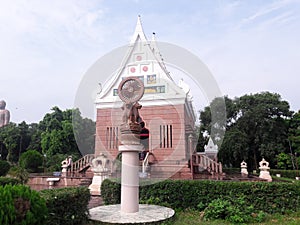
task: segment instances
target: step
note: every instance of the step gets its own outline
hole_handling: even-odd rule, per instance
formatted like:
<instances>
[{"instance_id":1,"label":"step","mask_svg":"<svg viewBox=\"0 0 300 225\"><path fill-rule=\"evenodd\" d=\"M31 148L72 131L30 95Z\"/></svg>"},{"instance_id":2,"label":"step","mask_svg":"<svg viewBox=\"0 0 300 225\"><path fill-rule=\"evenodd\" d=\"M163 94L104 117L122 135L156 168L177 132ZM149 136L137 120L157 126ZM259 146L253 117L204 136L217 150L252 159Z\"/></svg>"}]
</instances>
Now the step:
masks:
<instances>
[{"instance_id":1,"label":"step","mask_svg":"<svg viewBox=\"0 0 300 225\"><path fill-rule=\"evenodd\" d=\"M169 172L174 173L182 169L183 167L183 165L162 165L154 164L156 165L151 165L150 170L150 172Z\"/></svg>"}]
</instances>

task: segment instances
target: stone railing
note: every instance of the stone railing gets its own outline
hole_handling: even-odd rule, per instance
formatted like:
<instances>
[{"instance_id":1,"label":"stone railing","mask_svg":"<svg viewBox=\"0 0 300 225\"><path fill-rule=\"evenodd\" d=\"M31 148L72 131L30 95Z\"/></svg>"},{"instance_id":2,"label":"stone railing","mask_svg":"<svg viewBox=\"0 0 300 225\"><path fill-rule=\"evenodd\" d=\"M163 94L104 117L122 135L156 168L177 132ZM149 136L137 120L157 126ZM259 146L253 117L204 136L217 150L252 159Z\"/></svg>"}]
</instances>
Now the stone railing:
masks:
<instances>
[{"instance_id":1,"label":"stone railing","mask_svg":"<svg viewBox=\"0 0 300 225\"><path fill-rule=\"evenodd\" d=\"M148 151L143 161L142 166L142 173L145 173L147 168L149 165L149 157L150 153Z\"/></svg>"},{"instance_id":2,"label":"stone railing","mask_svg":"<svg viewBox=\"0 0 300 225\"><path fill-rule=\"evenodd\" d=\"M210 173L213 174L221 174L223 173L222 169L222 165L220 161L219 163L215 161L203 154L193 154L192 156L191 163L191 167L193 168L198 167L199 169L206 170Z\"/></svg>"},{"instance_id":3,"label":"stone railing","mask_svg":"<svg viewBox=\"0 0 300 225\"><path fill-rule=\"evenodd\" d=\"M95 154L88 154L84 156L83 157L76 161L71 163L71 165L70 170L71 174L78 173L85 169L86 168L91 165L91 163L95 156L93 155Z\"/></svg>"}]
</instances>

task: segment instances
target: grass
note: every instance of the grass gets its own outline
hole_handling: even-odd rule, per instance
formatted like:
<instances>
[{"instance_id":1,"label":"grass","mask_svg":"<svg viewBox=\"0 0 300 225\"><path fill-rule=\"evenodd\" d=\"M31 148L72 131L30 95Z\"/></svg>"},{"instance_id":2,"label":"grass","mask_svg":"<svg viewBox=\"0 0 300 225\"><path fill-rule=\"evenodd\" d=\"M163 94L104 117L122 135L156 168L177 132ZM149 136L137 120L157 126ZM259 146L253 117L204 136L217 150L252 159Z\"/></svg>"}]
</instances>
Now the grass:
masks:
<instances>
[{"instance_id":1,"label":"grass","mask_svg":"<svg viewBox=\"0 0 300 225\"><path fill-rule=\"evenodd\" d=\"M206 225L227 225L232 224L232 223L224 221L225 220L219 220L205 221L202 219L201 212L197 211L183 211L181 212L176 212L176 214L173 220L162 223L162 225L199 225L197 224ZM298 212L285 215L277 215L279 214L271 215L267 215L265 222L259 223L252 223L250 224L271 225L299 225L300 223L300 211Z\"/></svg>"},{"instance_id":2,"label":"grass","mask_svg":"<svg viewBox=\"0 0 300 225\"><path fill-rule=\"evenodd\" d=\"M201 212L197 211L187 210L188 211L184 211L176 212L175 216L170 220L161 223L161 225L200 225L198 224L205 225L231 225L232 223L224 221L225 220L219 220L205 221L202 219ZM259 223L251 223L250 225L283 225L299 225L300 223L300 211L298 212L292 213L284 215L277 215L279 214L271 215L267 215L265 222ZM104 223L100 223L92 222L87 225L95 225L102 224Z\"/></svg>"}]
</instances>

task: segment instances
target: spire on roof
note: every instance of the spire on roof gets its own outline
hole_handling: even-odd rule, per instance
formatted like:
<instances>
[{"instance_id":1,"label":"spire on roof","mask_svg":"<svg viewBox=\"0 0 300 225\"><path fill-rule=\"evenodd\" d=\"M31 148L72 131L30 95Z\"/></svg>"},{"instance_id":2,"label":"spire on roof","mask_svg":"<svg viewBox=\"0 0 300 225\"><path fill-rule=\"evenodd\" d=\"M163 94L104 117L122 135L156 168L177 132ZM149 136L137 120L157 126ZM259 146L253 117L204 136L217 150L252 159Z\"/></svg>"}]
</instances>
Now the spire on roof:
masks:
<instances>
[{"instance_id":1,"label":"spire on roof","mask_svg":"<svg viewBox=\"0 0 300 225\"><path fill-rule=\"evenodd\" d=\"M152 51L159 61L160 62L164 61L163 60L157 45L155 32L152 33L151 44L150 42L151 49Z\"/></svg>"},{"instance_id":2,"label":"spire on roof","mask_svg":"<svg viewBox=\"0 0 300 225\"><path fill-rule=\"evenodd\" d=\"M138 37L142 40L140 41L147 42L147 39L144 33L141 21L141 17L142 16L138 15L138 18L136 26L135 31L131 39L130 44L134 44Z\"/></svg>"},{"instance_id":3,"label":"spire on roof","mask_svg":"<svg viewBox=\"0 0 300 225\"><path fill-rule=\"evenodd\" d=\"M218 152L218 146L214 144L214 143L211 137L210 137L207 145L205 145L204 150L205 148L205 152Z\"/></svg>"},{"instance_id":4,"label":"spire on roof","mask_svg":"<svg viewBox=\"0 0 300 225\"><path fill-rule=\"evenodd\" d=\"M159 63L165 71L168 77L172 80L173 80L168 71L165 65L164 60L161 54L157 45L156 37L156 33L154 32L153 31L151 40L150 45L151 49L154 55Z\"/></svg>"}]
</instances>

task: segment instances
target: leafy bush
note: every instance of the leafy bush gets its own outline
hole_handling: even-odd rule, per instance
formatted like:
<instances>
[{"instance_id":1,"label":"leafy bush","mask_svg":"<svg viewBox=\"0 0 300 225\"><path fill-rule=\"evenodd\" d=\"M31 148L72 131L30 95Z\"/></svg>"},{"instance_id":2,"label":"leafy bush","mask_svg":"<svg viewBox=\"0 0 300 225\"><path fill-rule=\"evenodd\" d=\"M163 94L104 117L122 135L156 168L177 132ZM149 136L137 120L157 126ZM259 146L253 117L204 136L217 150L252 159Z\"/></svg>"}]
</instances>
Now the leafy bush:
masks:
<instances>
[{"instance_id":1,"label":"leafy bush","mask_svg":"<svg viewBox=\"0 0 300 225\"><path fill-rule=\"evenodd\" d=\"M26 225L39 225L44 224L45 219L47 215L47 210L46 205L44 199L40 197L39 193L33 190L26 186L20 185L7 185L3 187L0 186L0 225L20 225L18 224Z\"/></svg>"},{"instance_id":2,"label":"leafy bush","mask_svg":"<svg viewBox=\"0 0 300 225\"><path fill-rule=\"evenodd\" d=\"M88 187L77 187L75 188L67 188L55 189L43 190L40 192L41 196L45 199L49 214L46 224L49 225L58 225L56 224L72 225L77 224L75 225L85 224L88 220L88 205L90 198L90 193Z\"/></svg>"},{"instance_id":3,"label":"leafy bush","mask_svg":"<svg viewBox=\"0 0 300 225\"><path fill-rule=\"evenodd\" d=\"M198 209L198 205L201 204L202 209L206 208L212 201L219 198L224 199L236 199L243 195L244 197L245 205L252 205L257 211L261 211L272 214L273 213L284 213L288 211L296 211L300 209L300 182L292 183L278 182L234 182L191 180L166 180L161 182L145 186L140 186L140 202L144 203L152 201L156 204L167 206L176 209ZM105 204L115 204L120 203L120 184L116 182L107 179L102 183L101 190L102 197Z\"/></svg>"},{"instance_id":4,"label":"leafy bush","mask_svg":"<svg viewBox=\"0 0 300 225\"><path fill-rule=\"evenodd\" d=\"M39 168L42 167L43 163L43 155L37 151L35 150L29 150L21 154L19 162L20 166L24 168L29 172L35 173L33 172L39 172Z\"/></svg>"},{"instance_id":5,"label":"leafy bush","mask_svg":"<svg viewBox=\"0 0 300 225\"><path fill-rule=\"evenodd\" d=\"M0 176L5 176L8 172L10 168L10 164L6 161L4 160L0 160Z\"/></svg>"},{"instance_id":6,"label":"leafy bush","mask_svg":"<svg viewBox=\"0 0 300 225\"><path fill-rule=\"evenodd\" d=\"M104 204L108 205L111 204L118 204L120 203L121 195L121 183L116 180L111 180L107 179L103 181L101 185L101 194L103 201L104 199Z\"/></svg>"},{"instance_id":7,"label":"leafy bush","mask_svg":"<svg viewBox=\"0 0 300 225\"><path fill-rule=\"evenodd\" d=\"M214 200L205 208L204 213L204 219L208 220L215 219L221 219L226 220L233 223L239 223L258 222L262 222L265 218L265 214L261 211L256 211L253 206L254 205L246 205L245 198L244 196L240 196L239 198L235 198L221 199L219 198Z\"/></svg>"},{"instance_id":8,"label":"leafy bush","mask_svg":"<svg viewBox=\"0 0 300 225\"><path fill-rule=\"evenodd\" d=\"M9 184L14 185L20 184L20 181L18 179L14 178L4 177L0 177L0 186L4 186Z\"/></svg>"},{"instance_id":9,"label":"leafy bush","mask_svg":"<svg viewBox=\"0 0 300 225\"><path fill-rule=\"evenodd\" d=\"M17 179L23 184L24 184L28 181L29 175L29 174L26 169L22 168L24 167L16 166L12 166L14 167L11 167L8 173L11 177L13 177Z\"/></svg>"},{"instance_id":10,"label":"leafy bush","mask_svg":"<svg viewBox=\"0 0 300 225\"><path fill-rule=\"evenodd\" d=\"M277 161L277 168L280 169L292 169L292 160L290 155L282 152L283 153L279 153L276 157Z\"/></svg>"}]
</instances>

